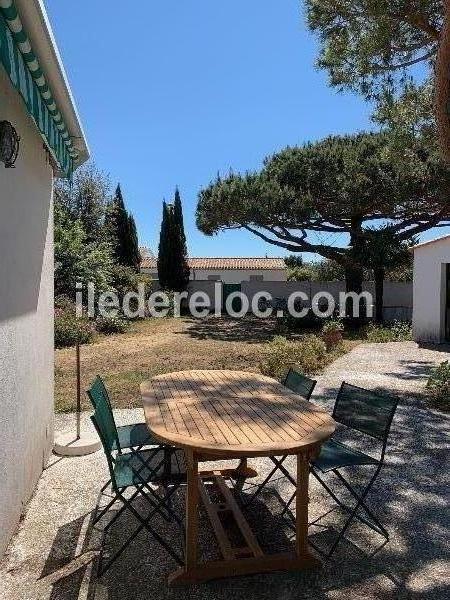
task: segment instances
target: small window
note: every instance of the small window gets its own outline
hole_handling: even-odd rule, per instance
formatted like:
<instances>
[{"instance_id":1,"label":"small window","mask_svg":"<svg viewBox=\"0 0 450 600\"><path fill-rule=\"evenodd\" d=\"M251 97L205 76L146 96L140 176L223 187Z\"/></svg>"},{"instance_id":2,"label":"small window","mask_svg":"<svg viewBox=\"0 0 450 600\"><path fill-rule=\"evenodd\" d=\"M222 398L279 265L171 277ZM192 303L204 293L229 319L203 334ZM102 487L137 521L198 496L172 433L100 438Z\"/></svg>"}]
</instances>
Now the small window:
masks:
<instances>
[{"instance_id":1,"label":"small window","mask_svg":"<svg viewBox=\"0 0 450 600\"><path fill-rule=\"evenodd\" d=\"M207 277L208 281L220 281L220 276L219 274L215 274L213 275L208 275Z\"/></svg>"},{"instance_id":2,"label":"small window","mask_svg":"<svg viewBox=\"0 0 450 600\"><path fill-rule=\"evenodd\" d=\"M250 275L249 281L264 281L264 279L263 275Z\"/></svg>"}]
</instances>

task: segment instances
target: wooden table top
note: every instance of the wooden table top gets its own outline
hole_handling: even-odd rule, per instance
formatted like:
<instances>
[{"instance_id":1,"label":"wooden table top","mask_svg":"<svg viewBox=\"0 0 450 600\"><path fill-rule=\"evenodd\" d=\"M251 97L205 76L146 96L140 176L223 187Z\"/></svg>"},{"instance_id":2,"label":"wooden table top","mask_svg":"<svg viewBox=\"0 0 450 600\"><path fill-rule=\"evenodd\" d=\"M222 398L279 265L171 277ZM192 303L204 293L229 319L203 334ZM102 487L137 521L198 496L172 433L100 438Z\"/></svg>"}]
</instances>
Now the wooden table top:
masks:
<instances>
[{"instance_id":1,"label":"wooden table top","mask_svg":"<svg viewBox=\"0 0 450 600\"><path fill-rule=\"evenodd\" d=\"M265 456L299 453L320 444L331 436L335 429L335 422L325 411L311 402L307 402L278 382L262 375L246 372L218 370L192 370L161 375L141 384L141 392L147 425L156 437L164 442L216 457Z\"/></svg>"}]
</instances>

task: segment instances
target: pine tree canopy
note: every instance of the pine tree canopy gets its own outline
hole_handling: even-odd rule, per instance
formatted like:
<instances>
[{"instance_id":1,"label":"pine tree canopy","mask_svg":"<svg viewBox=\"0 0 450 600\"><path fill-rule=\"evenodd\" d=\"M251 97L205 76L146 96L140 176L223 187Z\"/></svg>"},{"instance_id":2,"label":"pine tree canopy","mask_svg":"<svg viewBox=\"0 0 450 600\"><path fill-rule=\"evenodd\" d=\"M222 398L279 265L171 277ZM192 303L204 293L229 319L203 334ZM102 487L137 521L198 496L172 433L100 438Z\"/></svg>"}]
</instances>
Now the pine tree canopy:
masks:
<instances>
[{"instance_id":1,"label":"pine tree canopy","mask_svg":"<svg viewBox=\"0 0 450 600\"><path fill-rule=\"evenodd\" d=\"M444 2L440 0L305 0L306 14L308 26L318 37L320 47L316 65L328 72L331 85L360 93L375 104L374 118L378 122L404 132L414 133L419 130L433 136L435 121L433 106L434 68L442 33L444 16Z\"/></svg>"},{"instance_id":2,"label":"pine tree canopy","mask_svg":"<svg viewBox=\"0 0 450 600\"><path fill-rule=\"evenodd\" d=\"M360 267L352 249L364 235L365 228L389 223L391 232L400 240L407 240L431 228L448 224L450 220L450 171L440 160L437 152L433 153L418 141L415 146L405 149L400 161L397 154L391 155L389 151L389 134L370 133L344 136L331 136L321 141L298 147L290 147L266 159L263 169L259 172L229 175L225 178L219 178L200 192L197 209L197 226L204 234L211 235L225 229L243 228L269 243L293 252L317 253L325 258L334 260L346 268Z\"/></svg>"}]
</instances>

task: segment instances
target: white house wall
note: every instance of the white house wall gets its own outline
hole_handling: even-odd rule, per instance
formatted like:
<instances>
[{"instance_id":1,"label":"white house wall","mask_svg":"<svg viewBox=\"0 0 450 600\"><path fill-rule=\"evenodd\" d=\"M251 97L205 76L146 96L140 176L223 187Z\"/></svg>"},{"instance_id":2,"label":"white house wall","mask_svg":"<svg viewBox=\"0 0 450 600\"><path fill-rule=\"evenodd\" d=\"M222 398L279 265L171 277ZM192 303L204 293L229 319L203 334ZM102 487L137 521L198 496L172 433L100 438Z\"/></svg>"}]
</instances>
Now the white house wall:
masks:
<instances>
[{"instance_id":1,"label":"white house wall","mask_svg":"<svg viewBox=\"0 0 450 600\"><path fill-rule=\"evenodd\" d=\"M216 276L225 283L240 283L244 281L250 281L250 277L256 276L263 277L263 281L286 281L287 277L287 272L283 269L279 269L271 270L267 269L261 270L248 270L238 269L234 270L230 269L218 270L212 270L191 269L190 276L190 281L208 281L210 276ZM152 269L141 268L141 272L149 275L155 279L159 278L157 272Z\"/></svg>"},{"instance_id":2,"label":"white house wall","mask_svg":"<svg viewBox=\"0 0 450 600\"><path fill-rule=\"evenodd\" d=\"M444 342L445 335L445 264L450 263L450 239L446 239L418 247L414 251L414 299L413 318L414 340L424 342Z\"/></svg>"},{"instance_id":3,"label":"white house wall","mask_svg":"<svg viewBox=\"0 0 450 600\"><path fill-rule=\"evenodd\" d=\"M286 270L277 269L273 270L266 269L262 270L227 269L214 271L213 269L207 270L195 269L191 269L191 280L208 280L209 277L215 275L219 277L219 279L225 283L233 284L234 283L238 284L244 281L250 281L250 277L263 277L263 281L286 281L287 277Z\"/></svg>"},{"instance_id":4,"label":"white house wall","mask_svg":"<svg viewBox=\"0 0 450 600\"><path fill-rule=\"evenodd\" d=\"M52 216L52 169L47 163L42 141L35 126L25 111L22 101L10 83L0 65L0 120L8 120L15 126L21 138L19 155L15 169L5 169L0 162L0 431L1 448L0 459L1 500L0 505L0 556L4 550L18 522L25 503L30 497L46 462L53 443L53 355L53 239Z\"/></svg>"}]
</instances>

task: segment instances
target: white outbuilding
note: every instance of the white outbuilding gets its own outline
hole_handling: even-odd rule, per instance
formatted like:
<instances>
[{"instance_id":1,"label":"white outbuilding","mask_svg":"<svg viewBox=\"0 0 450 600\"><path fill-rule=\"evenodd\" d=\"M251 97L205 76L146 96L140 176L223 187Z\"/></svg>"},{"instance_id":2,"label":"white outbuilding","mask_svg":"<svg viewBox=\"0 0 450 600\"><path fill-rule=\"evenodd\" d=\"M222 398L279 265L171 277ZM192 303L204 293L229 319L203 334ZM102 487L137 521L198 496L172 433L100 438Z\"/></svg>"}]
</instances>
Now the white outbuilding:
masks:
<instances>
[{"instance_id":1,"label":"white outbuilding","mask_svg":"<svg viewBox=\"0 0 450 600\"><path fill-rule=\"evenodd\" d=\"M419 342L426 342L441 343L450 342L450 234L440 238L421 243L413 248L414 254L414 289L413 312L413 323L414 339Z\"/></svg>"}]
</instances>

